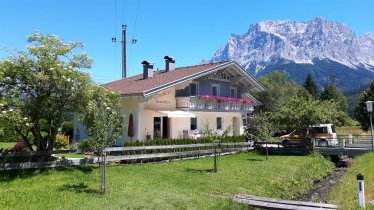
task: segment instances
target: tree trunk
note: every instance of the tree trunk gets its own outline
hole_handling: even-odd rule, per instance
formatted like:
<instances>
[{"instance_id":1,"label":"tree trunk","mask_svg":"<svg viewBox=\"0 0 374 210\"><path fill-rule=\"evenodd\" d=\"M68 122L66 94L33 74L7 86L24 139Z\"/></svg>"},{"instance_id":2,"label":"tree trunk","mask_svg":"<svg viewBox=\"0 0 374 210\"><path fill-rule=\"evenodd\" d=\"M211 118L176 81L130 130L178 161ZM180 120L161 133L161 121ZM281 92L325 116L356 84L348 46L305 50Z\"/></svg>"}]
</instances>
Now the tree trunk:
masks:
<instances>
[{"instance_id":1,"label":"tree trunk","mask_svg":"<svg viewBox=\"0 0 374 210\"><path fill-rule=\"evenodd\" d=\"M266 141L266 162L268 159L268 143Z\"/></svg>"},{"instance_id":2,"label":"tree trunk","mask_svg":"<svg viewBox=\"0 0 374 210\"><path fill-rule=\"evenodd\" d=\"M106 153L104 152L102 153L101 154L101 159L102 175L101 190L101 192L105 194L106 192Z\"/></svg>"},{"instance_id":3,"label":"tree trunk","mask_svg":"<svg viewBox=\"0 0 374 210\"><path fill-rule=\"evenodd\" d=\"M214 154L214 167L213 171L216 173L218 171L217 166L217 153L216 149L217 150L215 145Z\"/></svg>"}]
</instances>

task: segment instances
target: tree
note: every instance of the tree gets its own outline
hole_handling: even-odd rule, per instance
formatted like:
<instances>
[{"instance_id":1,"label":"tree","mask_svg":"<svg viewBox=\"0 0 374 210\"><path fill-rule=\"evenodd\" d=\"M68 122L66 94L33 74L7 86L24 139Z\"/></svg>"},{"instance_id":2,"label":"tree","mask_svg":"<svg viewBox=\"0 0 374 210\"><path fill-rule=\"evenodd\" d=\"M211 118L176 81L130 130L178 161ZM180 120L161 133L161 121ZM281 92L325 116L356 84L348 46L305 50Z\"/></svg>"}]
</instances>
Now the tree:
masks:
<instances>
[{"instance_id":1,"label":"tree","mask_svg":"<svg viewBox=\"0 0 374 210\"><path fill-rule=\"evenodd\" d=\"M308 75L303 86L309 93L310 94L314 97L313 98L317 99L318 97L318 90L317 86L312 77L310 73L308 73Z\"/></svg>"},{"instance_id":2,"label":"tree","mask_svg":"<svg viewBox=\"0 0 374 210\"><path fill-rule=\"evenodd\" d=\"M269 116L270 113L264 113L260 114L255 114L250 120L247 124L247 126L245 129L245 134L246 138L256 142L265 142L266 144L266 160L268 160L268 144L269 142L273 142L276 140L272 137L273 135L276 127L275 123L271 123Z\"/></svg>"},{"instance_id":3,"label":"tree","mask_svg":"<svg viewBox=\"0 0 374 210\"><path fill-rule=\"evenodd\" d=\"M287 100L280 101L280 106L277 112L272 113L271 118L273 121L280 125L285 125L287 129L296 129L301 132L306 136L307 131L308 127L314 125L318 124L331 123L337 124L339 120L345 113L341 111L336 102L332 101L323 101L315 100L311 95L306 92L306 90L300 89L300 91L296 94Z\"/></svg>"},{"instance_id":4,"label":"tree","mask_svg":"<svg viewBox=\"0 0 374 210\"><path fill-rule=\"evenodd\" d=\"M89 141L89 148L101 156L102 177L101 190L104 194L106 191L106 153L104 149L112 145L115 141L120 140L124 133L126 126L126 121L125 116L122 111L123 105L123 98L120 94L116 92L101 86L95 86L88 92L89 98L89 102L84 112L80 113L80 117L87 127L87 134L94 139Z\"/></svg>"},{"instance_id":5,"label":"tree","mask_svg":"<svg viewBox=\"0 0 374 210\"><path fill-rule=\"evenodd\" d=\"M77 69L90 68L92 60L85 53L79 54L74 54L74 49L83 47L82 43L73 42L65 43L57 37L53 35L45 35L38 33L33 33L28 38L28 52L20 52L15 56L11 56L7 59L0 62L0 71L3 77L0 83L0 101L2 101L1 112L1 118L11 125L32 151L32 140L35 141L37 151L52 151L57 134L66 114L77 111L82 111L87 102L87 92L92 84L88 74L79 71Z\"/></svg>"},{"instance_id":6,"label":"tree","mask_svg":"<svg viewBox=\"0 0 374 210\"><path fill-rule=\"evenodd\" d=\"M84 112L80 113L80 119L86 124L88 129L87 134L93 138L91 149L97 154L101 154L105 148L111 146L116 140L120 140L124 133L126 126L126 121L125 116L122 111L123 105L123 98L120 94L116 92L101 86L94 86L88 93L89 97L89 101L87 106Z\"/></svg>"},{"instance_id":7,"label":"tree","mask_svg":"<svg viewBox=\"0 0 374 210\"><path fill-rule=\"evenodd\" d=\"M221 144L223 139L228 136L232 129L232 127L230 126L226 127L222 134L223 135L219 135L210 128L209 123L210 122L206 121L204 122L203 123L203 131L202 131L205 138L208 138L214 145L214 160L213 171L215 174L218 170L218 158L217 149L221 149Z\"/></svg>"},{"instance_id":8,"label":"tree","mask_svg":"<svg viewBox=\"0 0 374 210\"><path fill-rule=\"evenodd\" d=\"M289 81L284 73L277 71L273 71L268 75L259 79L261 83L268 91L252 93L263 105L256 110L263 112L273 112L278 110L278 101L285 100L296 93L300 87L294 82Z\"/></svg>"},{"instance_id":9,"label":"tree","mask_svg":"<svg viewBox=\"0 0 374 210\"><path fill-rule=\"evenodd\" d=\"M336 102L340 110L347 112L348 108L348 103L347 99L343 94L336 86L332 84L329 84L325 86L324 89L321 94L321 100L323 101L327 101L331 100Z\"/></svg>"},{"instance_id":10,"label":"tree","mask_svg":"<svg viewBox=\"0 0 374 210\"><path fill-rule=\"evenodd\" d=\"M360 122L361 128L366 131L370 128L369 114L367 111L365 103L367 101L374 101L374 79L369 87L369 88L362 92L360 96L359 102L355 108L354 113L355 119Z\"/></svg>"}]
</instances>

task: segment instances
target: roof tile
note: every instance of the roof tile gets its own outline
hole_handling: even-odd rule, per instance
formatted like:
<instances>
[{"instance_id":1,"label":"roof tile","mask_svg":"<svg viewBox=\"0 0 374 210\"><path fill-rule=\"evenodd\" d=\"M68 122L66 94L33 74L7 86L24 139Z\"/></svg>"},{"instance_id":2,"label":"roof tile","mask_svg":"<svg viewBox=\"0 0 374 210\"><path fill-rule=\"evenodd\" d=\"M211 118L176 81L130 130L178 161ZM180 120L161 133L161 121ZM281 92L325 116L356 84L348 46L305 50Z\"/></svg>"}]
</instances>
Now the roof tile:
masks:
<instances>
[{"instance_id":1,"label":"roof tile","mask_svg":"<svg viewBox=\"0 0 374 210\"><path fill-rule=\"evenodd\" d=\"M171 83L175 81L195 74L218 66L228 62L216 62L218 63L213 63L190 66L177 68L174 70L167 72L162 71L158 71L154 72L154 74L152 78L143 79L143 74L136 75L131 77L125 78L119 80L104 84L103 86L119 91L122 95L142 94L146 91L153 89L165 84Z\"/></svg>"}]
</instances>

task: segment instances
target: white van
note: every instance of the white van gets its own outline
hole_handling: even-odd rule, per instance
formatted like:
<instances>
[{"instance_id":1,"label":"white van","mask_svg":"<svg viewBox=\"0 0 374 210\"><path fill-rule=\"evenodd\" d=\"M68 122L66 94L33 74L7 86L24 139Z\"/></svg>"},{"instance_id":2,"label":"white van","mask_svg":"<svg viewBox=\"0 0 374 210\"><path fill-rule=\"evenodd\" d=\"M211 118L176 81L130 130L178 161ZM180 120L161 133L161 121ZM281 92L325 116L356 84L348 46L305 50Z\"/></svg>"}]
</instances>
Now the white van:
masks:
<instances>
[{"instance_id":1,"label":"white van","mask_svg":"<svg viewBox=\"0 0 374 210\"><path fill-rule=\"evenodd\" d=\"M312 126L308 129L308 137L316 140L316 146L326 147L331 146L337 145L339 143L336 132L335 126L332 124L318 124L320 125Z\"/></svg>"},{"instance_id":2,"label":"white van","mask_svg":"<svg viewBox=\"0 0 374 210\"><path fill-rule=\"evenodd\" d=\"M285 135L284 135L279 138L282 143L282 146L290 145L295 144L305 144L307 139L315 140L316 142L316 146L326 147L331 146L333 146L339 143L336 132L335 127L333 124L317 124L319 125L310 126L308 129L306 139L303 134L299 133L295 130L289 134Z\"/></svg>"}]
</instances>

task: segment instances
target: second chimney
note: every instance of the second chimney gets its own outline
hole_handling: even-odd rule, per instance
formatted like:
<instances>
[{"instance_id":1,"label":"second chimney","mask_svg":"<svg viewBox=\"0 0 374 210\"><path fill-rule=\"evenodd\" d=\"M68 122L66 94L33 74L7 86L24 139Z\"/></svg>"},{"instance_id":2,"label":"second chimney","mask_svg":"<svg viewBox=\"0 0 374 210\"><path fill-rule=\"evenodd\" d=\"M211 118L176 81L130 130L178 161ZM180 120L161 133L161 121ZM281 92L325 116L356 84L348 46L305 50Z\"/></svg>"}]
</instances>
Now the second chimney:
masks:
<instances>
[{"instance_id":1,"label":"second chimney","mask_svg":"<svg viewBox=\"0 0 374 210\"><path fill-rule=\"evenodd\" d=\"M144 61L141 63L143 66L143 79L152 78L153 76L153 63L148 61Z\"/></svg>"},{"instance_id":2,"label":"second chimney","mask_svg":"<svg viewBox=\"0 0 374 210\"><path fill-rule=\"evenodd\" d=\"M171 71L175 69L175 59L174 57L166 56L164 57L165 61L165 70L166 72Z\"/></svg>"}]
</instances>

